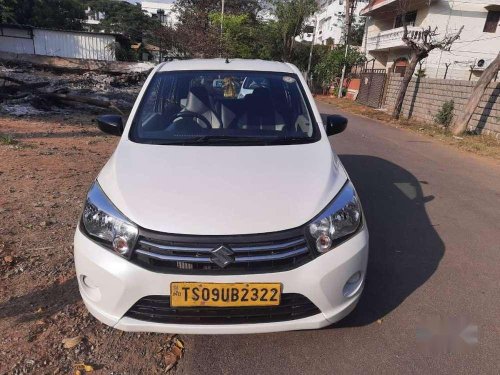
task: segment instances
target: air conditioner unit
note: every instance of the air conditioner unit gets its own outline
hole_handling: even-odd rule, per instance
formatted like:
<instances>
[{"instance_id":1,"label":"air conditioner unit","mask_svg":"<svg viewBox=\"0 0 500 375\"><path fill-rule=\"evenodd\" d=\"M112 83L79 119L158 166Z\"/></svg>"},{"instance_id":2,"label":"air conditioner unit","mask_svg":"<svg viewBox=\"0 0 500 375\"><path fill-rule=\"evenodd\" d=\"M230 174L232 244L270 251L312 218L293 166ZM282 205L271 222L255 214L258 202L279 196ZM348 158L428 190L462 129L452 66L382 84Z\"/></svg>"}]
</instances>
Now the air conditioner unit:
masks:
<instances>
[{"instance_id":1,"label":"air conditioner unit","mask_svg":"<svg viewBox=\"0 0 500 375\"><path fill-rule=\"evenodd\" d=\"M482 58L476 61L474 67L471 69L481 71L487 68L492 61L494 59L489 58L483 59L485 58Z\"/></svg>"}]
</instances>

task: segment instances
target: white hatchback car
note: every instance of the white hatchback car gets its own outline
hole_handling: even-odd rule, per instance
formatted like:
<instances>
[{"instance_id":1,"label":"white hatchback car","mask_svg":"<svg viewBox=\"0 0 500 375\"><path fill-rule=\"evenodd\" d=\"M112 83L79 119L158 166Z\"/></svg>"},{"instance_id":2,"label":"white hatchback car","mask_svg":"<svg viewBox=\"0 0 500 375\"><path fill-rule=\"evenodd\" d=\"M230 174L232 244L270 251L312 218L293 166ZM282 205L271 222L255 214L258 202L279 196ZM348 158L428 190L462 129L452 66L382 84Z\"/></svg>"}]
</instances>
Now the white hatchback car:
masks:
<instances>
[{"instance_id":1,"label":"white hatchback car","mask_svg":"<svg viewBox=\"0 0 500 375\"><path fill-rule=\"evenodd\" d=\"M345 129L348 120L340 116L329 116L325 127L300 71L292 64L255 60L215 60L177 61L159 64L149 76L137 99L125 127L120 116L102 116L97 120L101 131L122 136L117 148L90 188L75 236L75 263L80 292L89 311L102 322L121 330L203 334L251 333L318 328L337 322L354 309L364 285L368 254L368 232L357 194L339 159L332 150L328 137ZM253 77L268 81L268 87L258 87L241 98L238 89Z\"/></svg>"}]
</instances>

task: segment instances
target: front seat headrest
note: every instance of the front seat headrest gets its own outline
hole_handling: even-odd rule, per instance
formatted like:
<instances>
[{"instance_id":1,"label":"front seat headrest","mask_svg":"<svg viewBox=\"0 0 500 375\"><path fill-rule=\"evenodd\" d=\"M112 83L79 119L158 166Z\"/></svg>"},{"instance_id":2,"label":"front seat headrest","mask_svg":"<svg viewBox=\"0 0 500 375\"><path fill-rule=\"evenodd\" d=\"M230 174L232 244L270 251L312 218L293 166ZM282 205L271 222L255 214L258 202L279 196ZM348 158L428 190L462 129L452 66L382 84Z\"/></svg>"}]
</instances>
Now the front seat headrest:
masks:
<instances>
[{"instance_id":1,"label":"front seat headrest","mask_svg":"<svg viewBox=\"0 0 500 375\"><path fill-rule=\"evenodd\" d=\"M201 86L195 86L190 88L185 109L189 111L202 114L203 113L211 110L211 106L208 91L205 87Z\"/></svg>"},{"instance_id":2,"label":"front seat headrest","mask_svg":"<svg viewBox=\"0 0 500 375\"><path fill-rule=\"evenodd\" d=\"M254 89L252 93L244 97L246 98L248 107L256 114L259 115L269 115L270 113L274 113L273 103L271 95L269 89L260 87L255 89Z\"/></svg>"}]
</instances>

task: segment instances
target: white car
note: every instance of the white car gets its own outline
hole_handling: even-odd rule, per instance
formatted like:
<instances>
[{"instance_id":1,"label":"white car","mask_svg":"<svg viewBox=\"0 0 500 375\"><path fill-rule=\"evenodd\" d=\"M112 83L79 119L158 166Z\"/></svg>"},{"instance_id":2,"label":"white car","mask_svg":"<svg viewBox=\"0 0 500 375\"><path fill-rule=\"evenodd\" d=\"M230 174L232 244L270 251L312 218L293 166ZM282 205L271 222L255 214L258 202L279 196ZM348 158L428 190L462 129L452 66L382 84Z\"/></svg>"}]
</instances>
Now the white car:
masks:
<instances>
[{"instance_id":1,"label":"white car","mask_svg":"<svg viewBox=\"0 0 500 375\"><path fill-rule=\"evenodd\" d=\"M147 79L124 126L120 116L110 115L99 117L100 130L121 136L118 146L90 188L74 241L76 272L81 295L88 310L99 320L120 330L199 334L253 333L320 328L342 319L356 306L364 285L368 254L368 232L358 196L338 157L332 150L328 137L345 129L348 120L340 116L329 116L325 127L300 71L292 64L255 60L215 60L174 61L158 65ZM241 98L237 89L244 80L254 77L265 78L270 87L260 87Z\"/></svg>"}]
</instances>

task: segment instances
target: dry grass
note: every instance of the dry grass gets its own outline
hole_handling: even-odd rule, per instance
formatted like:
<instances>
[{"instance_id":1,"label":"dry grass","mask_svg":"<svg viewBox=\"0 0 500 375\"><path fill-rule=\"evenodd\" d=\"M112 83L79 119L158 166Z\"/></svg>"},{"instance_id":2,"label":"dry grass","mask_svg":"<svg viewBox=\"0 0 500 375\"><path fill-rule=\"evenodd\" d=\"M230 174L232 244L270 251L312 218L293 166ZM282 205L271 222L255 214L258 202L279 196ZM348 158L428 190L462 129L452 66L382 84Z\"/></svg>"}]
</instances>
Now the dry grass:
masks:
<instances>
[{"instance_id":1,"label":"dry grass","mask_svg":"<svg viewBox=\"0 0 500 375\"><path fill-rule=\"evenodd\" d=\"M491 136L467 133L460 137L453 136L448 130L436 124L430 124L408 119L394 120L387 112L380 110L371 108L350 100L324 96L317 96L316 99L333 105L348 112L380 121L395 127L407 129L431 137L449 145L454 146L462 150L474 153L478 155L487 156L495 159L500 160L500 140L496 139Z\"/></svg>"}]
</instances>

